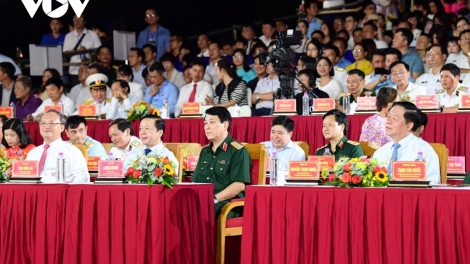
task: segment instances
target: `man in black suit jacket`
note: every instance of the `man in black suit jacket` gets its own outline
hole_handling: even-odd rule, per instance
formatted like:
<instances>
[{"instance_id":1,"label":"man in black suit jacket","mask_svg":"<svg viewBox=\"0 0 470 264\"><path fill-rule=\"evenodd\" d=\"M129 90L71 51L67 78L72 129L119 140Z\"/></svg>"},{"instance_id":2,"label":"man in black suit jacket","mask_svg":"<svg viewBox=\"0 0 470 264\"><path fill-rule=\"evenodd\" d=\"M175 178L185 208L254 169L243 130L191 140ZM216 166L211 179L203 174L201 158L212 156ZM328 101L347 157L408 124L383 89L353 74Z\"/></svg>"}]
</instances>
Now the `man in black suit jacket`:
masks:
<instances>
[{"instance_id":1,"label":"man in black suit jacket","mask_svg":"<svg viewBox=\"0 0 470 264\"><path fill-rule=\"evenodd\" d=\"M14 103L18 101L18 100L15 95L14 90L14 76L15 70L14 65L9 62L1 62L0 65L0 86L1 90L0 97L0 102L1 106L9 106L12 102ZM6 95L9 97L8 101L3 99L4 95Z\"/></svg>"}]
</instances>

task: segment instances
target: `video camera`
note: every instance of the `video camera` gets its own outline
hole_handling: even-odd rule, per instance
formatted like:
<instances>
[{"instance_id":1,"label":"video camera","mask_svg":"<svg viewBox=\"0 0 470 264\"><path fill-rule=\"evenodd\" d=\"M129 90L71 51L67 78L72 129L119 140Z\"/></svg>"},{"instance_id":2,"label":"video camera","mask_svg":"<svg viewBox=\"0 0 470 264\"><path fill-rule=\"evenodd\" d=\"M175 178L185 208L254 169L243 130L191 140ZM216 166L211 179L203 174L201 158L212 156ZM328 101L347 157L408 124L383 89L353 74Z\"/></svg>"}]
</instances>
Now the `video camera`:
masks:
<instances>
[{"instance_id":1,"label":"video camera","mask_svg":"<svg viewBox=\"0 0 470 264\"><path fill-rule=\"evenodd\" d=\"M294 64L295 58L295 52L290 49L291 45L302 45L302 39L301 32L290 29L289 30L280 32L275 40L272 52L268 53L261 53L259 56L260 64L266 64L271 63L275 72L279 75L280 87L278 90L277 97L280 98L282 94L287 98L293 95L293 88L295 72L295 68Z\"/></svg>"}]
</instances>

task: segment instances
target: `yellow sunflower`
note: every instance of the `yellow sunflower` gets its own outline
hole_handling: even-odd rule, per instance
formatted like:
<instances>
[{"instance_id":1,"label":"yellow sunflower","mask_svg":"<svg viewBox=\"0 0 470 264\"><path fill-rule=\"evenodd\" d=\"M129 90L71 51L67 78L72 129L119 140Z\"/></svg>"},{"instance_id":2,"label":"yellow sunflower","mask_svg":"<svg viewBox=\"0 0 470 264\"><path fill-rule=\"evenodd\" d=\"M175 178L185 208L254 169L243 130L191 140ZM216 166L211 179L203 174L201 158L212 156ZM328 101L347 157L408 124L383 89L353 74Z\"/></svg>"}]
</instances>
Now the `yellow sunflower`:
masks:
<instances>
[{"instance_id":1,"label":"yellow sunflower","mask_svg":"<svg viewBox=\"0 0 470 264\"><path fill-rule=\"evenodd\" d=\"M164 173L170 175L174 175L174 169L172 168L170 164L166 164L165 166L164 164Z\"/></svg>"},{"instance_id":2,"label":"yellow sunflower","mask_svg":"<svg viewBox=\"0 0 470 264\"><path fill-rule=\"evenodd\" d=\"M387 182L388 178L387 174L384 172L380 171L376 173L375 174L375 178L379 181L383 182Z\"/></svg>"}]
</instances>

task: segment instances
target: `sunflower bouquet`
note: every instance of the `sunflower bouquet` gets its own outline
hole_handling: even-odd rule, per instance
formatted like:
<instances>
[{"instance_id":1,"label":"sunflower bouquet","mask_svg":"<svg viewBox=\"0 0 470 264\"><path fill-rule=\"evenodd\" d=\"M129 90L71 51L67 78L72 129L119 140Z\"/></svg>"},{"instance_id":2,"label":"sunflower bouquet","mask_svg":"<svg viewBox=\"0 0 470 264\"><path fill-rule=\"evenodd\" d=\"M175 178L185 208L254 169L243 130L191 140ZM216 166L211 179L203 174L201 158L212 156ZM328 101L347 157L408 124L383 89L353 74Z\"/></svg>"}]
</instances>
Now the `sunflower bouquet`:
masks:
<instances>
[{"instance_id":1,"label":"sunflower bouquet","mask_svg":"<svg viewBox=\"0 0 470 264\"><path fill-rule=\"evenodd\" d=\"M157 108L152 105L151 105L144 101L140 101L136 103L126 112L128 113L127 120L130 122L137 119L141 119L143 116L150 115L156 115L160 116L160 112Z\"/></svg>"},{"instance_id":2,"label":"sunflower bouquet","mask_svg":"<svg viewBox=\"0 0 470 264\"><path fill-rule=\"evenodd\" d=\"M125 174L127 182L132 183L145 183L149 185L158 184L162 184L167 186L170 188L177 183L176 176L176 170L177 166L174 162L170 161L168 157L155 156L150 154L147 155L143 154L135 158L137 159L130 164L132 164L128 169Z\"/></svg>"},{"instance_id":3,"label":"sunflower bouquet","mask_svg":"<svg viewBox=\"0 0 470 264\"><path fill-rule=\"evenodd\" d=\"M11 160L7 159L9 158L7 157L4 158L0 157L0 170L1 168L0 177L0 182L3 182L8 181L11 176Z\"/></svg>"},{"instance_id":4,"label":"sunflower bouquet","mask_svg":"<svg viewBox=\"0 0 470 264\"><path fill-rule=\"evenodd\" d=\"M323 169L321 175L324 180L324 185L331 185L343 187L381 187L388 186L389 182L389 178L385 167L379 165L376 159L342 157L333 167L332 169L328 168Z\"/></svg>"}]
</instances>

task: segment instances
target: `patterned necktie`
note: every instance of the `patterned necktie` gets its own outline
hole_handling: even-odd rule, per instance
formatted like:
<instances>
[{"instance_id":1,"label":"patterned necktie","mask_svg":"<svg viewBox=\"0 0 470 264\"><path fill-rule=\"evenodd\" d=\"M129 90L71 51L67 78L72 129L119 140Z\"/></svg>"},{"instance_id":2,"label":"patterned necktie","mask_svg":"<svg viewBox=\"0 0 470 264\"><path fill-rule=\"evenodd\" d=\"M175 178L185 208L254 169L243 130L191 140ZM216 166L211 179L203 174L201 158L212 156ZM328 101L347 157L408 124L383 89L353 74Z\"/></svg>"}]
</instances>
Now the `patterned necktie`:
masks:
<instances>
[{"instance_id":1,"label":"patterned necktie","mask_svg":"<svg viewBox=\"0 0 470 264\"><path fill-rule=\"evenodd\" d=\"M388 166L387 172L390 177L392 173L392 163L393 161L397 161L398 157L398 147L399 149L401 145L398 143L394 143L393 146L393 151L392 156L390 160L390 162Z\"/></svg>"},{"instance_id":2,"label":"patterned necktie","mask_svg":"<svg viewBox=\"0 0 470 264\"><path fill-rule=\"evenodd\" d=\"M49 144L45 144L44 147L44 148L43 152L39 161L39 175L43 170L44 166L47 155L47 151L50 146Z\"/></svg>"},{"instance_id":3,"label":"patterned necktie","mask_svg":"<svg viewBox=\"0 0 470 264\"><path fill-rule=\"evenodd\" d=\"M194 86L193 90L190 95L188 102L194 102L196 94L196 89L197 85L196 83L192 86Z\"/></svg>"},{"instance_id":4,"label":"patterned necktie","mask_svg":"<svg viewBox=\"0 0 470 264\"><path fill-rule=\"evenodd\" d=\"M145 155L148 155L152 150L148 148L147 147L144 151Z\"/></svg>"}]
</instances>

